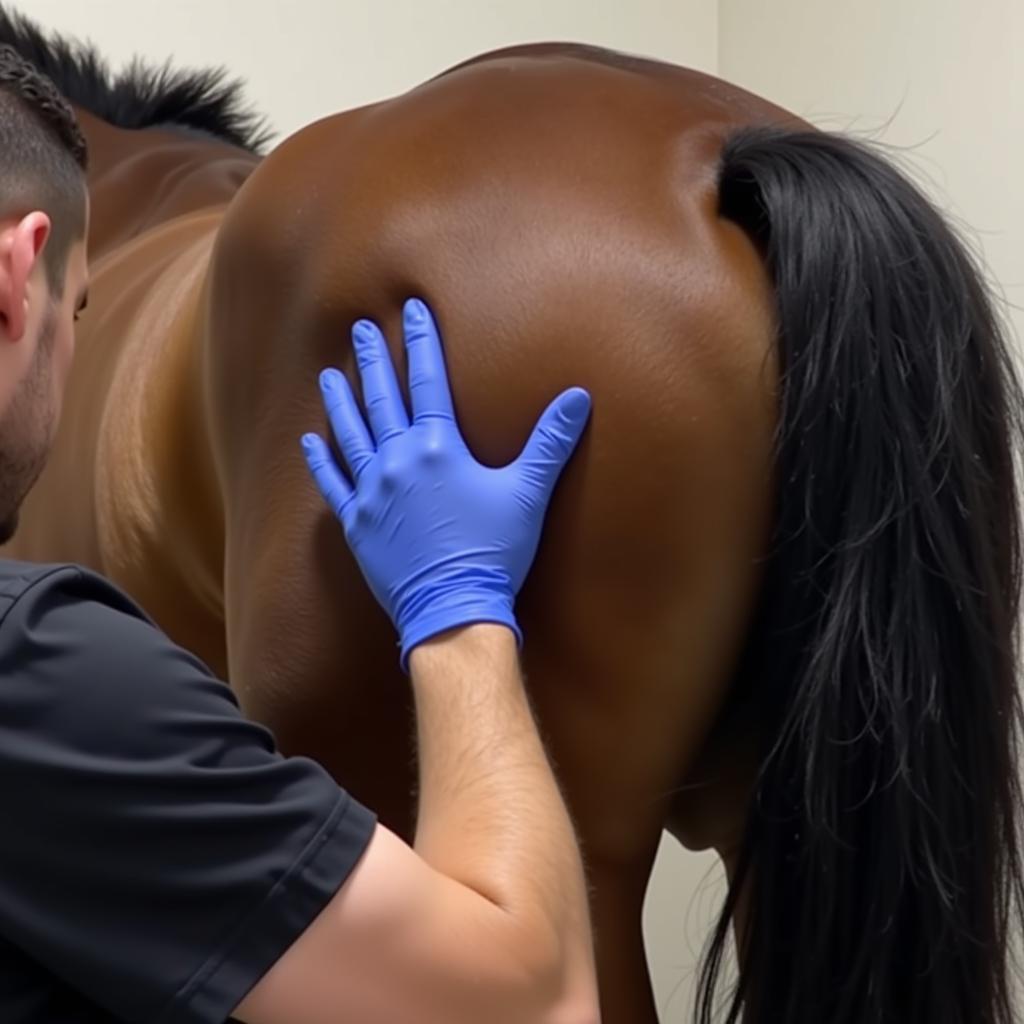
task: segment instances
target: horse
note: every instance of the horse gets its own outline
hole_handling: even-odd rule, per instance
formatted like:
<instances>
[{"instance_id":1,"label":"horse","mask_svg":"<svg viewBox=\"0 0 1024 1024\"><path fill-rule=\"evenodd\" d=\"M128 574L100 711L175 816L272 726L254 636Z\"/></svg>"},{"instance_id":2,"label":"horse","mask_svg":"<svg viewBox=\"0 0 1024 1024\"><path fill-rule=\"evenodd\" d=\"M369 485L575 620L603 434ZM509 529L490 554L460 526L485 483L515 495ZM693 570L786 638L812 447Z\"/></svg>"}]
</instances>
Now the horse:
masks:
<instances>
[{"instance_id":1,"label":"horse","mask_svg":"<svg viewBox=\"0 0 1024 1024\"><path fill-rule=\"evenodd\" d=\"M573 384L594 396L589 432L559 485L519 608L528 691L580 837L591 889L603 1020L608 1024L656 1024L639 919L660 834L721 855L730 885L702 965L695 1017L710 1024L733 938L739 977L726 1006L731 1022L1009 1022L1010 897L1020 906L1019 790L1012 762L1022 719L1015 684L1018 541L1016 450L1022 401L1004 330L969 250L894 162L864 142L819 130L750 92L692 70L573 43L512 47L469 60L401 96L315 121L266 152L260 124L220 72L159 71L138 64L116 78L91 51L3 11L0 36L51 77L77 110L89 147L91 289L56 445L6 554L35 560L79 562L105 573L231 686L247 715L271 728L283 752L314 757L388 826L413 841L416 803L411 701L391 631L305 471L298 438L326 428L315 382L319 368L335 363L356 383L346 332L360 316L382 323L401 372L400 301L419 294L439 315L460 426L478 459L497 466L514 457L548 398Z\"/></svg>"}]
</instances>

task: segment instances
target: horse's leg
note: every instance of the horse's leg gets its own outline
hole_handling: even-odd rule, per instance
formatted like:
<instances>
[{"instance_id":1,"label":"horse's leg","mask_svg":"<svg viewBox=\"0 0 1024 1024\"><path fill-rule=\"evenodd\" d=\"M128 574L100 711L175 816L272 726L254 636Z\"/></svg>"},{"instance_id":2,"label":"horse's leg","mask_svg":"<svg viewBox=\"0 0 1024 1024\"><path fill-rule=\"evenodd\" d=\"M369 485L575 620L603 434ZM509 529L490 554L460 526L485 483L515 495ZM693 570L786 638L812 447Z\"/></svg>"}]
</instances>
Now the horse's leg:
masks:
<instances>
[{"instance_id":1,"label":"horse's leg","mask_svg":"<svg viewBox=\"0 0 1024 1024\"><path fill-rule=\"evenodd\" d=\"M584 701L572 704L565 695L581 683L573 668L574 654L561 659L553 648L525 654L532 697L580 835L590 887L603 1018L606 1024L656 1024L657 1019L641 926L643 906L662 832L666 827L690 848L728 851L743 822L756 761L750 753L757 749L750 735L710 733L718 706L715 697L728 689L711 685L695 663L692 672L671 670L670 662L688 660L677 655L679 630L661 632L652 621L645 630L649 644L627 641L616 625L626 614L637 590L630 586L623 591L621 604L589 609L590 620L608 638L589 640L592 650L621 650L621 659L590 679ZM698 591L710 590L710 582L696 583Z\"/></svg>"},{"instance_id":2,"label":"horse's leg","mask_svg":"<svg viewBox=\"0 0 1024 1024\"><path fill-rule=\"evenodd\" d=\"M612 1022L636 1022L640 1024L657 1024L658 1018L647 965L642 927L643 900L653 863L653 854L632 865L606 863L592 856L587 861L587 873L593 890L592 917L595 935L595 950L603 1021Z\"/></svg>"}]
</instances>

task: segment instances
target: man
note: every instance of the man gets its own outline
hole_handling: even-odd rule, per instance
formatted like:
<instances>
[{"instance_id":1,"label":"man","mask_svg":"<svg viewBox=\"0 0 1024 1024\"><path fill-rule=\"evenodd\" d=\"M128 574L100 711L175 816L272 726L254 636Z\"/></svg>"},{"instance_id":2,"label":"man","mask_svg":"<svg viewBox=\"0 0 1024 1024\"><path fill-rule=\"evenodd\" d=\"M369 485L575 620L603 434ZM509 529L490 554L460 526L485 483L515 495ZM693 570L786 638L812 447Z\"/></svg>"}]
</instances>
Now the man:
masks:
<instances>
[{"instance_id":1,"label":"man","mask_svg":"<svg viewBox=\"0 0 1024 1024\"><path fill-rule=\"evenodd\" d=\"M362 321L353 332L369 423L337 370L324 371L321 387L344 470L317 436L302 439L314 480L335 513L372 589L396 624L417 704L420 735L420 816L414 849L404 844L309 760L279 756L267 731L242 718L228 688L156 629L130 600L98 576L79 568L0 562L0 1016L5 1024L137 1021L270 1024L592 1022L598 1017L584 880L572 829L529 712L517 666L514 597L533 559L548 498L588 419L589 398L576 388L552 403L516 463L496 471L475 463L456 428L436 327L424 304L411 300L403 322L410 368L411 414L405 409L384 340L375 325ZM73 317L85 301L88 206L84 183L85 145L70 110L47 81L9 51L0 51L0 517L9 536L21 502L42 468L56 426L74 345Z\"/></svg>"}]
</instances>

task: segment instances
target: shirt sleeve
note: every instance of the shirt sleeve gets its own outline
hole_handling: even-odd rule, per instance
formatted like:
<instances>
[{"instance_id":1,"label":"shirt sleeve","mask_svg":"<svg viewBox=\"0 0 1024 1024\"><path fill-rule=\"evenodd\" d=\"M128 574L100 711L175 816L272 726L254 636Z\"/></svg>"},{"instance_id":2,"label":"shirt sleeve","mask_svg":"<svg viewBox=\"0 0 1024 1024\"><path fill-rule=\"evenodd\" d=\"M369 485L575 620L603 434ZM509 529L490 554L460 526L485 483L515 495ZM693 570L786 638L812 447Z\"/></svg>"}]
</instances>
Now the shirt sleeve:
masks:
<instances>
[{"instance_id":1,"label":"shirt sleeve","mask_svg":"<svg viewBox=\"0 0 1024 1024\"><path fill-rule=\"evenodd\" d=\"M0 620L0 811L4 825L0 849L0 926L5 938L98 1005L124 1021L201 1024L224 1021L246 993L304 931L346 879L368 845L375 819L310 759L281 757L268 730L244 719L229 688L153 626L120 592L85 571L64 568L31 585Z\"/></svg>"}]
</instances>

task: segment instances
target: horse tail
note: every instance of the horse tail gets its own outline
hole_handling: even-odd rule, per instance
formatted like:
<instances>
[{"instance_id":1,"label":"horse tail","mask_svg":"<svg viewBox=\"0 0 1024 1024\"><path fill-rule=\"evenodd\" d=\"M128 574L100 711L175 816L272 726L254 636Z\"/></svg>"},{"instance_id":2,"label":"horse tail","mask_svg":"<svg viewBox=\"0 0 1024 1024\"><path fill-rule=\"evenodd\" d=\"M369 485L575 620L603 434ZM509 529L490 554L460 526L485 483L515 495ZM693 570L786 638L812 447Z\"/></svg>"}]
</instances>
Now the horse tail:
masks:
<instances>
[{"instance_id":1,"label":"horse tail","mask_svg":"<svg viewBox=\"0 0 1024 1024\"><path fill-rule=\"evenodd\" d=\"M1023 720L1016 673L1019 570L1018 473L1022 399L1006 334L968 249L918 189L868 145L832 134L774 128L742 131L726 140L720 167L720 213L743 227L762 252L775 288L780 369L775 536L766 561L764 590L737 683L737 701L755 709L767 727L757 778L727 899L701 970L696 1018L708 1024L731 921L739 919L738 978L726 1021L750 1024L1012 1024L1011 925L1024 908L1017 757Z\"/></svg>"}]
</instances>

